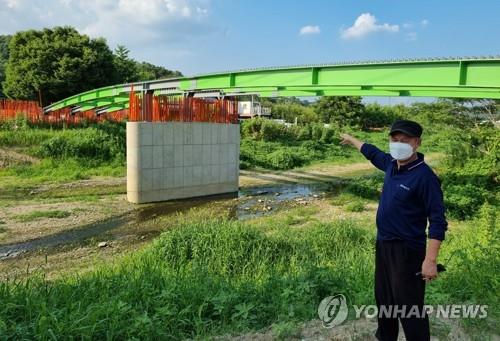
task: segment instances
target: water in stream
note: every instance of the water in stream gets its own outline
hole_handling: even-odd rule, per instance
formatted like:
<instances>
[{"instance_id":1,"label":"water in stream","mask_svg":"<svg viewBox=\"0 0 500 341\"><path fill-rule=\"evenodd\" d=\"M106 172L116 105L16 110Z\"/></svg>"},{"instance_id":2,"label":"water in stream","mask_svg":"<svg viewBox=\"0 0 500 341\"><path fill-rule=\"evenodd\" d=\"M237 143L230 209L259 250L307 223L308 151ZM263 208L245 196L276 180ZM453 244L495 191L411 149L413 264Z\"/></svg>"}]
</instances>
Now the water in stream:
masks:
<instances>
[{"instance_id":1,"label":"water in stream","mask_svg":"<svg viewBox=\"0 0 500 341\"><path fill-rule=\"evenodd\" d=\"M185 211L194 207L205 205L217 201L230 209L229 217L233 219L243 220L270 214L284 202L294 200L306 200L323 195L328 188L325 184L289 184L245 189L236 194L221 195L165 202L140 206L131 212L102 221L82 226L78 228L19 243L4 245L0 245L0 260L16 257L28 252L44 248L49 248L83 241L90 238L102 236L111 231L119 229L136 229L140 233L140 225L152 219ZM149 230L149 234L160 234L162 227L158 226L157 231Z\"/></svg>"}]
</instances>

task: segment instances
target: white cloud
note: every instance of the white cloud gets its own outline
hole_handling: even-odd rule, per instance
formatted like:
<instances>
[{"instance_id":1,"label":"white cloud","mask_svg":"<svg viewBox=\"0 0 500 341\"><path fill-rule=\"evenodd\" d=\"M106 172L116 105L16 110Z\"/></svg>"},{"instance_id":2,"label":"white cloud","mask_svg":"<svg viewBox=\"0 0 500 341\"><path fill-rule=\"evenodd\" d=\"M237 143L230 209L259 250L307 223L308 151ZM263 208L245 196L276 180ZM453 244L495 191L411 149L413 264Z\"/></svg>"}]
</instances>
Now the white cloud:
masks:
<instances>
[{"instance_id":1,"label":"white cloud","mask_svg":"<svg viewBox=\"0 0 500 341\"><path fill-rule=\"evenodd\" d=\"M356 20L352 26L345 29L341 29L341 37L348 40L351 39L358 39L363 37L371 33L378 32L399 32L399 25L384 23L379 25L375 16L369 13L362 13Z\"/></svg>"},{"instance_id":2,"label":"white cloud","mask_svg":"<svg viewBox=\"0 0 500 341\"><path fill-rule=\"evenodd\" d=\"M319 26L315 25L316 26L311 25L307 25L302 27L299 32L300 35L304 35L319 34L321 31Z\"/></svg>"},{"instance_id":3,"label":"white cloud","mask_svg":"<svg viewBox=\"0 0 500 341\"><path fill-rule=\"evenodd\" d=\"M408 32L405 36L405 40L408 41L416 41L418 37L418 36L417 32Z\"/></svg>"},{"instance_id":4,"label":"white cloud","mask_svg":"<svg viewBox=\"0 0 500 341\"><path fill-rule=\"evenodd\" d=\"M111 45L122 44L132 47L136 45L142 45L180 41L188 36L202 36L214 30L214 26L206 20L210 13L211 0L59 0L0 0L5 6L0 12L0 34L11 34L17 31L27 29L68 25L75 27L81 32L93 37L105 37Z\"/></svg>"},{"instance_id":5,"label":"white cloud","mask_svg":"<svg viewBox=\"0 0 500 341\"><path fill-rule=\"evenodd\" d=\"M11 9L15 8L19 6L19 1L17 0L5 0L3 1L6 7L10 9Z\"/></svg>"},{"instance_id":6,"label":"white cloud","mask_svg":"<svg viewBox=\"0 0 500 341\"><path fill-rule=\"evenodd\" d=\"M429 21L427 19L423 19L420 23L423 28L424 26L424 28L428 26L429 25Z\"/></svg>"}]
</instances>

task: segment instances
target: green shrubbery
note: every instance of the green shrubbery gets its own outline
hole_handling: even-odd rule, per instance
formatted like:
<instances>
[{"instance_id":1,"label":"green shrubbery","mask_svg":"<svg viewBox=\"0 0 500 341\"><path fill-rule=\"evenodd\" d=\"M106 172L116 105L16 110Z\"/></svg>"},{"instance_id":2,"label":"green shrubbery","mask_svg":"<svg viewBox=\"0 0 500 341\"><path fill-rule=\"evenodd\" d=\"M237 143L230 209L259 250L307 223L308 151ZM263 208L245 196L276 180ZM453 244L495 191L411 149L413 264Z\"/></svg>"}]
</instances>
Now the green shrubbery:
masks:
<instances>
[{"instance_id":1,"label":"green shrubbery","mask_svg":"<svg viewBox=\"0 0 500 341\"><path fill-rule=\"evenodd\" d=\"M125 154L125 126L122 129L110 128L104 125L83 129L66 130L55 136L42 142L38 154L43 157L47 157L56 159L61 158L68 158L87 159L105 161L111 161L115 159L124 160Z\"/></svg>"},{"instance_id":2,"label":"green shrubbery","mask_svg":"<svg viewBox=\"0 0 500 341\"><path fill-rule=\"evenodd\" d=\"M0 129L0 147L15 148L24 153L40 158L40 163L16 165L0 170L2 175L14 176L35 181L62 181L82 179L97 175L122 176L124 172L126 145L125 123L105 122L84 127L72 128L44 128L27 124L25 120L18 120L5 122Z\"/></svg>"},{"instance_id":3,"label":"green shrubbery","mask_svg":"<svg viewBox=\"0 0 500 341\"><path fill-rule=\"evenodd\" d=\"M28 147L28 151L32 152L37 156L55 159L66 159L70 158L83 159L87 162L90 160L103 161L112 161L116 160L125 161L126 145L125 122L110 122L106 121L98 124L94 124L87 127L65 128L40 127L36 125L30 124L24 119L4 121L0 127L0 146L17 147Z\"/></svg>"},{"instance_id":4,"label":"green shrubbery","mask_svg":"<svg viewBox=\"0 0 500 341\"><path fill-rule=\"evenodd\" d=\"M499 188L500 150L500 133L497 128L489 127L481 127L464 130L452 140L448 142L447 158L443 162L441 169L441 176L443 180L443 188L445 195L445 202L451 217L462 219L473 217L485 202L498 203Z\"/></svg>"},{"instance_id":5,"label":"green shrubbery","mask_svg":"<svg viewBox=\"0 0 500 341\"><path fill-rule=\"evenodd\" d=\"M296 142L309 140L318 141L325 143L330 143L334 141L335 131L331 128L322 126L324 124L315 123L300 125L294 125L288 126L271 120L259 118L256 118L244 121L243 120L241 130L242 134L242 138L249 138L260 141L287 142Z\"/></svg>"},{"instance_id":6,"label":"green shrubbery","mask_svg":"<svg viewBox=\"0 0 500 341\"><path fill-rule=\"evenodd\" d=\"M472 302L476 304L488 304L490 308L489 313L498 316L498 292L500 292L500 282L498 276L500 269L500 223L498 217L497 207L486 203L479 207L477 217L472 220L458 233L448 233L440 258L447 264L448 271L443 274L443 280L438 280L429 297L431 300L442 301L438 303L448 303L450 298L458 302Z\"/></svg>"},{"instance_id":7,"label":"green shrubbery","mask_svg":"<svg viewBox=\"0 0 500 341\"><path fill-rule=\"evenodd\" d=\"M242 138L240 152L241 168L255 167L256 166L272 169L289 169L305 165L313 161L318 160L347 157L353 154L351 149L343 148L338 145L339 139L336 135L334 129L325 127L321 124L312 124L287 126L268 120L258 118L242 122Z\"/></svg>"}]
</instances>

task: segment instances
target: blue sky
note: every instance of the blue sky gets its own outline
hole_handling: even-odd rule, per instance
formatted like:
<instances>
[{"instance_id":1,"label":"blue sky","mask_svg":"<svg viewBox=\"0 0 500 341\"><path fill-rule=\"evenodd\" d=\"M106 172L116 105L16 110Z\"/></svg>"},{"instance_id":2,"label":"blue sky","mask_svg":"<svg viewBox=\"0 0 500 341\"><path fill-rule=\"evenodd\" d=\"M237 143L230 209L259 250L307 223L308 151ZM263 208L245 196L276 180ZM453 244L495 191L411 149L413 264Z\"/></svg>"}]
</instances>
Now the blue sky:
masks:
<instances>
[{"instance_id":1,"label":"blue sky","mask_svg":"<svg viewBox=\"0 0 500 341\"><path fill-rule=\"evenodd\" d=\"M368 0L332 1L322 0L296 1L273 0L92 0L0 0L0 34L11 34L18 30L64 25L71 25L92 37L103 36L113 48L120 43L130 48L132 57L181 71L187 75L209 72L264 66L288 65L357 60L452 56L500 55L499 0L464 1L396 1Z\"/></svg>"}]
</instances>

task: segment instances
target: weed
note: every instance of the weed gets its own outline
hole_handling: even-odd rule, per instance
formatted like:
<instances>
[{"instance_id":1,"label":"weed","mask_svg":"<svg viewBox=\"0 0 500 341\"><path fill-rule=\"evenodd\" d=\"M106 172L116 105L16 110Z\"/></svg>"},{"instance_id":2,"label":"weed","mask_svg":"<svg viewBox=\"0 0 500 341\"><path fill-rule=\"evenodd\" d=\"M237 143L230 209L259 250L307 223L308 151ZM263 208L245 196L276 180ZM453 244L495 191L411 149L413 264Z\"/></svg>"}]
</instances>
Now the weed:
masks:
<instances>
[{"instance_id":1,"label":"weed","mask_svg":"<svg viewBox=\"0 0 500 341\"><path fill-rule=\"evenodd\" d=\"M21 222L28 222L43 218L55 218L60 219L69 217L71 214L71 212L59 210L49 210L45 211L33 211L29 213L17 215L13 218Z\"/></svg>"},{"instance_id":2,"label":"weed","mask_svg":"<svg viewBox=\"0 0 500 341\"><path fill-rule=\"evenodd\" d=\"M350 212L361 212L365 209L364 204L362 201L354 201L345 205L345 209Z\"/></svg>"}]
</instances>

